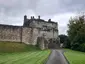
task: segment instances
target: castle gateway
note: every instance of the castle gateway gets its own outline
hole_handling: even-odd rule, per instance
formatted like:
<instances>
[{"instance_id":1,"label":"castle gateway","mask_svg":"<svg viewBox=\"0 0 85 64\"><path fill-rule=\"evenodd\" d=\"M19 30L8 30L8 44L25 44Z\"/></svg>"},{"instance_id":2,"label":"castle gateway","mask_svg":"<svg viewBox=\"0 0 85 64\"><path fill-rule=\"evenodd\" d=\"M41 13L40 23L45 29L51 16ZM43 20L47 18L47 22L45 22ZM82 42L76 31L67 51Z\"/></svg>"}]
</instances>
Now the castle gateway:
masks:
<instances>
[{"instance_id":1,"label":"castle gateway","mask_svg":"<svg viewBox=\"0 0 85 64\"><path fill-rule=\"evenodd\" d=\"M29 19L28 20L26 14L24 17L24 21L23 26L18 26L6 25L2 25L1 23L0 28L0 41L9 41L22 42L26 44L36 45L40 47L42 49L51 48L55 48L59 47L59 43L58 32L58 26L57 22L50 21L52 20L50 19L47 21L46 21L42 19L41 20L39 15L37 19L33 18L35 17L33 16Z\"/></svg>"}]
</instances>

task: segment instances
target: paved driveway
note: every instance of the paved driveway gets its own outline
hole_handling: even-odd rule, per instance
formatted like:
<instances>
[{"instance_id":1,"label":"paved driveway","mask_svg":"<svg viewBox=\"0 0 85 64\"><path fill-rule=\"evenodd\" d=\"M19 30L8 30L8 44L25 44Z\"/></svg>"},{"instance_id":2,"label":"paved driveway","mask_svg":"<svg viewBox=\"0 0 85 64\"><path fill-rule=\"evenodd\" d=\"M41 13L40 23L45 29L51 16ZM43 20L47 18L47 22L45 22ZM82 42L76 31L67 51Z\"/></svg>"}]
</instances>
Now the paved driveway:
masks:
<instances>
[{"instance_id":1,"label":"paved driveway","mask_svg":"<svg viewBox=\"0 0 85 64\"><path fill-rule=\"evenodd\" d=\"M52 52L48 59L49 60L45 63L48 64L68 64L65 58L62 53L62 50L52 50Z\"/></svg>"}]
</instances>

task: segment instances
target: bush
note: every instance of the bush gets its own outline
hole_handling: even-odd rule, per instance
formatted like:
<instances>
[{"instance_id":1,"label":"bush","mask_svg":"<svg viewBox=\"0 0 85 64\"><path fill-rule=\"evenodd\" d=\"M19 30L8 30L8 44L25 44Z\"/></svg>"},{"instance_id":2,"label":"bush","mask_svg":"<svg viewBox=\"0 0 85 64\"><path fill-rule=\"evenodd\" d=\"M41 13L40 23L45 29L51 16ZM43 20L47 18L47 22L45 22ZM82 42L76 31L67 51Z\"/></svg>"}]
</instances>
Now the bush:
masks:
<instances>
[{"instance_id":1,"label":"bush","mask_svg":"<svg viewBox=\"0 0 85 64\"><path fill-rule=\"evenodd\" d=\"M84 43L79 46L80 51L85 52L85 43Z\"/></svg>"},{"instance_id":2,"label":"bush","mask_svg":"<svg viewBox=\"0 0 85 64\"><path fill-rule=\"evenodd\" d=\"M79 50L79 43L75 42L77 43L73 43L71 46L71 49L74 50Z\"/></svg>"},{"instance_id":3,"label":"bush","mask_svg":"<svg viewBox=\"0 0 85 64\"><path fill-rule=\"evenodd\" d=\"M70 41L67 35L61 34L60 36L59 34L60 42L61 43L63 43L63 47L66 48L71 48L70 43Z\"/></svg>"},{"instance_id":4,"label":"bush","mask_svg":"<svg viewBox=\"0 0 85 64\"><path fill-rule=\"evenodd\" d=\"M75 43L71 45L71 49L73 50L77 50L80 51L85 52L85 43L80 44L76 43Z\"/></svg>"},{"instance_id":5,"label":"bush","mask_svg":"<svg viewBox=\"0 0 85 64\"><path fill-rule=\"evenodd\" d=\"M67 39L64 43L65 48L71 48L71 44L69 43L71 43L69 39Z\"/></svg>"}]
</instances>

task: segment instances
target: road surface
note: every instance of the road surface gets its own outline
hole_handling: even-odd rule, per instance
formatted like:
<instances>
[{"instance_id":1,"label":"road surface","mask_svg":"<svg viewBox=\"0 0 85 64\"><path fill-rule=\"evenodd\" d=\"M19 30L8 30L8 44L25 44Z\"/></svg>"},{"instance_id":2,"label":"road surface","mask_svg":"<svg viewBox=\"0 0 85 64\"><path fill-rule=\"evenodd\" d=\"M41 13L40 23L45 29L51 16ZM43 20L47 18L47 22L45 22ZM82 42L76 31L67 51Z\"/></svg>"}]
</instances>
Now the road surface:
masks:
<instances>
[{"instance_id":1,"label":"road surface","mask_svg":"<svg viewBox=\"0 0 85 64\"><path fill-rule=\"evenodd\" d=\"M46 63L47 64L68 64L68 63L62 53L62 50L58 50L54 49L56 50L52 50L52 52L49 57Z\"/></svg>"}]
</instances>

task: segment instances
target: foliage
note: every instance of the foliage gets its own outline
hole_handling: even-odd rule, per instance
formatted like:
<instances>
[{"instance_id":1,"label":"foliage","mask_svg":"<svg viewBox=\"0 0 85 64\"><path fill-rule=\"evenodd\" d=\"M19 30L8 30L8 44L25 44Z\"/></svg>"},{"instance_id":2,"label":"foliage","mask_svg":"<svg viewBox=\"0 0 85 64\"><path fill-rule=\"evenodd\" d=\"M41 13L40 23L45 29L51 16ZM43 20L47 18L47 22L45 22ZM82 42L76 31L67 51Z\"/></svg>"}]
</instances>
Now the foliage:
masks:
<instances>
[{"instance_id":1,"label":"foliage","mask_svg":"<svg viewBox=\"0 0 85 64\"><path fill-rule=\"evenodd\" d=\"M84 52L74 51L69 49L65 49L66 52L64 54L69 62L71 63L69 64L85 64L85 53Z\"/></svg>"},{"instance_id":2,"label":"foliage","mask_svg":"<svg viewBox=\"0 0 85 64\"><path fill-rule=\"evenodd\" d=\"M79 48L82 52L85 52L85 43L84 43L80 45Z\"/></svg>"},{"instance_id":3,"label":"foliage","mask_svg":"<svg viewBox=\"0 0 85 64\"><path fill-rule=\"evenodd\" d=\"M59 34L60 42L60 43L64 43L64 42L67 38L67 36L62 34L60 36Z\"/></svg>"},{"instance_id":4,"label":"foliage","mask_svg":"<svg viewBox=\"0 0 85 64\"><path fill-rule=\"evenodd\" d=\"M70 20L68 26L68 36L71 42L70 44L72 49L76 50L80 50L79 47L79 46L85 42L85 20L84 15L81 16Z\"/></svg>"},{"instance_id":5,"label":"foliage","mask_svg":"<svg viewBox=\"0 0 85 64\"><path fill-rule=\"evenodd\" d=\"M70 42L68 36L66 35L61 34L60 36L59 34L60 42L61 43L65 44L64 45L64 47L69 48L70 46Z\"/></svg>"}]
</instances>

